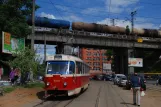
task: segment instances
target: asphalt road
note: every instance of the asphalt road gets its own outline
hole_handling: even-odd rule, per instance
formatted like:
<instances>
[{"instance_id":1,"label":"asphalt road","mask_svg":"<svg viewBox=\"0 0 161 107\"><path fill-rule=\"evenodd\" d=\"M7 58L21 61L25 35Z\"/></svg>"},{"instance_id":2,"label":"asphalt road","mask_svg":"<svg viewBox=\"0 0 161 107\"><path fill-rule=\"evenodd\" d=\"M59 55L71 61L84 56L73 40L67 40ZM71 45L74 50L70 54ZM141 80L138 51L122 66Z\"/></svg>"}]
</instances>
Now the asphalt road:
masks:
<instances>
[{"instance_id":1,"label":"asphalt road","mask_svg":"<svg viewBox=\"0 0 161 107\"><path fill-rule=\"evenodd\" d=\"M84 92L82 93L77 97L65 97L49 98L51 99L47 101L34 107L135 107L132 104L132 99L131 97L129 101L129 94L126 94L127 90L119 89L121 88L115 85L114 86L112 82L102 81L91 81L89 88Z\"/></svg>"}]
</instances>

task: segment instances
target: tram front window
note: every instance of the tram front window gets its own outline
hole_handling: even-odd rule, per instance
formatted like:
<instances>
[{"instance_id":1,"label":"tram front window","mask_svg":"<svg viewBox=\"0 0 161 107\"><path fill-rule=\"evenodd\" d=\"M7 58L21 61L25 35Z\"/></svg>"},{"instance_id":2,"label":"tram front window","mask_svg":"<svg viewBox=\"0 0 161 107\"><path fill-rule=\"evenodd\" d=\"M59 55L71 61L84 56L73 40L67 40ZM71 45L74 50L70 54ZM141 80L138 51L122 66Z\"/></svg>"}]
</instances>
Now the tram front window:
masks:
<instances>
[{"instance_id":1,"label":"tram front window","mask_svg":"<svg viewBox=\"0 0 161 107\"><path fill-rule=\"evenodd\" d=\"M61 75L73 74L75 69L75 65L73 61L51 61L46 64L48 64L47 67L47 74L63 74Z\"/></svg>"}]
</instances>

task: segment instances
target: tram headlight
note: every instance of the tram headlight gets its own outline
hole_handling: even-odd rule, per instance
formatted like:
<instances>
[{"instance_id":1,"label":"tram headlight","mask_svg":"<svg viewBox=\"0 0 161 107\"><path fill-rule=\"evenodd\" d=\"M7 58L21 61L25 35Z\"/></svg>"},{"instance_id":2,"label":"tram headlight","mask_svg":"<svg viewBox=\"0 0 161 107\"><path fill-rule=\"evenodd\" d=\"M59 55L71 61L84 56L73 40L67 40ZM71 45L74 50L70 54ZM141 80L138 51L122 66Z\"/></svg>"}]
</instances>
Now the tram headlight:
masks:
<instances>
[{"instance_id":1,"label":"tram headlight","mask_svg":"<svg viewBox=\"0 0 161 107\"><path fill-rule=\"evenodd\" d=\"M68 83L64 82L64 86L67 86L67 84Z\"/></svg>"},{"instance_id":2,"label":"tram headlight","mask_svg":"<svg viewBox=\"0 0 161 107\"><path fill-rule=\"evenodd\" d=\"M45 84L48 86L51 84L48 82Z\"/></svg>"}]
</instances>

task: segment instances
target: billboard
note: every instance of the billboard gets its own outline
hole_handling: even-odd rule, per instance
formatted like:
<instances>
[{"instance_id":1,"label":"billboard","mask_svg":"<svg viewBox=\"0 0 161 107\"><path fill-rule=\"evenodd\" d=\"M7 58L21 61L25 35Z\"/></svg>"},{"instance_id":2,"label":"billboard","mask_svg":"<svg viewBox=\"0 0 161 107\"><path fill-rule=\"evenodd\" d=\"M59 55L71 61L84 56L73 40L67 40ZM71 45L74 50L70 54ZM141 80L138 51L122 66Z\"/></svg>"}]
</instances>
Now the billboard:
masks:
<instances>
[{"instance_id":1,"label":"billboard","mask_svg":"<svg viewBox=\"0 0 161 107\"><path fill-rule=\"evenodd\" d=\"M111 70L111 64L103 63L103 69L106 70Z\"/></svg>"},{"instance_id":2,"label":"billboard","mask_svg":"<svg viewBox=\"0 0 161 107\"><path fill-rule=\"evenodd\" d=\"M129 58L128 61L128 66L131 67L143 67L143 59L141 58Z\"/></svg>"},{"instance_id":3,"label":"billboard","mask_svg":"<svg viewBox=\"0 0 161 107\"><path fill-rule=\"evenodd\" d=\"M103 71L104 73L111 72L111 64L105 63L103 63Z\"/></svg>"},{"instance_id":4,"label":"billboard","mask_svg":"<svg viewBox=\"0 0 161 107\"><path fill-rule=\"evenodd\" d=\"M26 48L25 47L25 38L17 38L13 36L9 33L5 32L2 32L2 52L5 53L11 54L15 52L15 50L18 50Z\"/></svg>"}]
</instances>

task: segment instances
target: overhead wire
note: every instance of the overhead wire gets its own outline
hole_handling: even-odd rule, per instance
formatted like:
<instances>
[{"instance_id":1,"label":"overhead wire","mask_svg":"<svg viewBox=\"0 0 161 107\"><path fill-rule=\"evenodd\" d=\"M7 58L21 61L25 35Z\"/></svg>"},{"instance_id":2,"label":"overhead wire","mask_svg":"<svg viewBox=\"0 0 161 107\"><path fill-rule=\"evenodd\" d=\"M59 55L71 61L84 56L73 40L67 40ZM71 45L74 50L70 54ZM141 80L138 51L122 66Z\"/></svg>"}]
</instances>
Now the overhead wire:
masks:
<instances>
[{"instance_id":1,"label":"overhead wire","mask_svg":"<svg viewBox=\"0 0 161 107\"><path fill-rule=\"evenodd\" d=\"M64 19L57 8L56 8L54 3L50 0L49 1L53 6L56 10L57 12L63 20L64 20ZM57 48L58 50L58 54L59 52L62 53L61 49L60 51L59 48ZM59 31L57 35L58 36L61 30L60 28ZM56 42L57 47L58 45L58 43ZM61 37L61 39L62 39L62 38Z\"/></svg>"},{"instance_id":2,"label":"overhead wire","mask_svg":"<svg viewBox=\"0 0 161 107\"><path fill-rule=\"evenodd\" d=\"M103 18L100 16L99 16L91 14L81 13L82 12L78 13L70 12L67 10L60 10L58 11L63 11L67 13L72 13L81 15L79 14L87 16L91 15L89 16L91 16ZM109 13L110 14L124 16L122 15L126 15L128 14L117 13L113 12L109 11L111 12L107 11L108 12L101 10L100 9L100 13L102 11L103 12L107 12L103 14ZM144 16L140 15L142 16L137 16L140 17L150 19L160 19L161 21L161 17L150 17ZM85 8L76 7L63 5L61 4L56 4L55 2L55 5L64 6L72 8L83 9L87 9ZM38 1L40 2L44 2L50 4L49 2L43 1ZM54 10L52 9L47 9L50 10ZM56 9L58 8L54 6ZM100 14L99 13L99 15L100 15Z\"/></svg>"},{"instance_id":3,"label":"overhead wire","mask_svg":"<svg viewBox=\"0 0 161 107\"><path fill-rule=\"evenodd\" d=\"M63 20L64 20L64 19L57 8L56 8L54 3L50 0L49 1L53 6L56 10L57 12Z\"/></svg>"},{"instance_id":4,"label":"overhead wire","mask_svg":"<svg viewBox=\"0 0 161 107\"><path fill-rule=\"evenodd\" d=\"M123 1L134 2L138 3L139 2L145 4L154 5L157 6L155 5L161 6L161 4L148 2L137 0L139 1L133 0L125 0ZM101 4L101 5L105 3L98 2L100 3L97 3L98 5ZM43 0L38 0L44 2L45 4L45 1ZM78 2L76 1L72 1L72 3ZM57 4L59 3L54 3Z\"/></svg>"}]
</instances>

